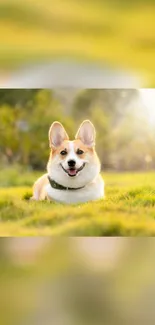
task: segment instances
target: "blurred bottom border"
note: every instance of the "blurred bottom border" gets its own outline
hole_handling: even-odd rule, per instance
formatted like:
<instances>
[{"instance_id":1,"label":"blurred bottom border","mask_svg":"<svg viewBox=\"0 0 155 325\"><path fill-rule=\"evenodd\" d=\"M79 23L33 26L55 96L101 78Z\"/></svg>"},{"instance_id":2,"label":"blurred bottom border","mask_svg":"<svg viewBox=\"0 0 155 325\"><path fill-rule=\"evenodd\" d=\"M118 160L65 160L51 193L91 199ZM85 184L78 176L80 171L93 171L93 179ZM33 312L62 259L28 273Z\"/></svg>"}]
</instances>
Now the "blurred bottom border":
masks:
<instances>
[{"instance_id":1,"label":"blurred bottom border","mask_svg":"<svg viewBox=\"0 0 155 325\"><path fill-rule=\"evenodd\" d=\"M0 238L0 267L1 277L0 304L1 320L3 324L30 324L34 325L43 324L53 324L57 325L66 324L110 324L154 324L155 320L154 302L155 296L155 264L154 260L155 248L155 242L154 238L121 238L117 237L93 238L70 238L29 237L25 238Z\"/></svg>"}]
</instances>

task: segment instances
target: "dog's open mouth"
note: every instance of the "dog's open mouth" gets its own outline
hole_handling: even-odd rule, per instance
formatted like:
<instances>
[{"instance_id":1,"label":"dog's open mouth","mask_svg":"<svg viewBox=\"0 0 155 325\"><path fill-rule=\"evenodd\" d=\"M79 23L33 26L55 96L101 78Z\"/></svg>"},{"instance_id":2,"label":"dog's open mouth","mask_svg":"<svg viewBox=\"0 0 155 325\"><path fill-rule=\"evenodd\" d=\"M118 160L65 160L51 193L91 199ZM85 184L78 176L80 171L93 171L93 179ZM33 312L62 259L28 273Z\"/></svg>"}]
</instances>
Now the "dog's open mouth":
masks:
<instances>
[{"instance_id":1,"label":"dog's open mouth","mask_svg":"<svg viewBox=\"0 0 155 325\"><path fill-rule=\"evenodd\" d=\"M80 171L85 167L85 163L83 163L83 164L80 168L76 169L78 168L72 168L74 167L67 169L65 169L62 165L61 163L61 165L62 169L71 177L73 177L77 175L79 171Z\"/></svg>"}]
</instances>

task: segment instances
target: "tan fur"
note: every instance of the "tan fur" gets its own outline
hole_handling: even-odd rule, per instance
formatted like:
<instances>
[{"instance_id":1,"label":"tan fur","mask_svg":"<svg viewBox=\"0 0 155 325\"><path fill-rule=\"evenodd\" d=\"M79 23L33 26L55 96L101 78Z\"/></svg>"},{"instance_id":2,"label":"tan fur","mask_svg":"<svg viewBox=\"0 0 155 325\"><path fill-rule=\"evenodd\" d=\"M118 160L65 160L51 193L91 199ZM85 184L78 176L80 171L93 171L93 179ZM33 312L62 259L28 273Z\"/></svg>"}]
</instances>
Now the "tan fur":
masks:
<instances>
[{"instance_id":1,"label":"tan fur","mask_svg":"<svg viewBox=\"0 0 155 325\"><path fill-rule=\"evenodd\" d=\"M49 182L47 176L47 174L45 174L42 176L34 183L33 190L34 195L33 196L31 199L32 200L43 200L47 199L47 197L45 191L44 192L45 187Z\"/></svg>"},{"instance_id":2,"label":"tan fur","mask_svg":"<svg viewBox=\"0 0 155 325\"><path fill-rule=\"evenodd\" d=\"M75 139L77 140L73 140L75 151L76 153L77 151L77 149L81 149L84 153L81 155L79 155L79 158L83 158L87 152L88 152L93 155L96 155L95 149L90 147L88 147L82 143L83 142L79 139ZM60 154L61 158L62 160L65 159L65 156L63 156L59 153L61 153L61 151L66 149L68 152L69 146L69 141L71 140L64 140L62 144L60 144L62 145L56 148L52 146L51 150L50 159L52 159L52 157L56 157L55 156Z\"/></svg>"},{"instance_id":3,"label":"tan fur","mask_svg":"<svg viewBox=\"0 0 155 325\"><path fill-rule=\"evenodd\" d=\"M65 149L67 149L68 151L69 145L69 140L64 140L62 144L60 144L62 145L56 148L53 146L52 145L50 158L53 157L54 157L59 154L60 154L61 151ZM62 160L66 157L61 155Z\"/></svg>"}]
</instances>

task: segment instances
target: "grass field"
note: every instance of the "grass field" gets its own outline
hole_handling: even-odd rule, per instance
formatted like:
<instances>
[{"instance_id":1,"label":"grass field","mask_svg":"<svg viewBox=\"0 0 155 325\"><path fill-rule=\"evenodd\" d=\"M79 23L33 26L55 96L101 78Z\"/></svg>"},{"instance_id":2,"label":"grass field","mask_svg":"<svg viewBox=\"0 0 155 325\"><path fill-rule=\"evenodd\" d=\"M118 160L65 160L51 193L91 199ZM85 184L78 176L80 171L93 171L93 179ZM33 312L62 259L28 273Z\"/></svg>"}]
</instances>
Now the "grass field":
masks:
<instances>
[{"instance_id":1,"label":"grass field","mask_svg":"<svg viewBox=\"0 0 155 325\"><path fill-rule=\"evenodd\" d=\"M103 3L102 1L89 1L84 2L80 1L64 0L66 1L58 0L52 2L48 0L41 0L39 3L35 0L21 3L17 0L6 0L0 2L0 29L1 39L0 62L0 70L6 68L11 69L23 63L50 60L54 57L60 57L78 58L78 60L95 61L105 64L107 62L113 66L133 71L145 80L144 87L153 87L155 84L155 66L154 62L155 46L154 36L155 32L155 21L154 19L155 7L153 2L145 2L141 5L129 6L122 5L114 6L107 1Z\"/></svg>"},{"instance_id":2,"label":"grass field","mask_svg":"<svg viewBox=\"0 0 155 325\"><path fill-rule=\"evenodd\" d=\"M3 170L1 167L0 178L0 236L38 236L45 235L84 236L145 236L155 235L155 172L137 173L123 173L119 174L113 173L103 173L106 186L106 197L102 200L85 204L66 206L61 204L45 202L33 202L26 200L30 195L33 182L40 173L25 172L19 168L9 169Z\"/></svg>"}]
</instances>

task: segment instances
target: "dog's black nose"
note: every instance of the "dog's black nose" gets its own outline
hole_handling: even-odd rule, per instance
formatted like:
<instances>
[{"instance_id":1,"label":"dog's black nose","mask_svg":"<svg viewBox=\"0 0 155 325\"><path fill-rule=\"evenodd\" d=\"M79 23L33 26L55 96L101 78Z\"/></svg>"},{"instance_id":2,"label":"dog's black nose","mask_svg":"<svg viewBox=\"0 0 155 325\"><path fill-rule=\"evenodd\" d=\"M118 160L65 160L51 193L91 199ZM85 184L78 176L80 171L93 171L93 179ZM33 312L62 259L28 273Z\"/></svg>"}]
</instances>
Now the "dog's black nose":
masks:
<instances>
[{"instance_id":1,"label":"dog's black nose","mask_svg":"<svg viewBox=\"0 0 155 325\"><path fill-rule=\"evenodd\" d=\"M73 160L69 160L68 163L69 167L75 167L76 162Z\"/></svg>"}]
</instances>

